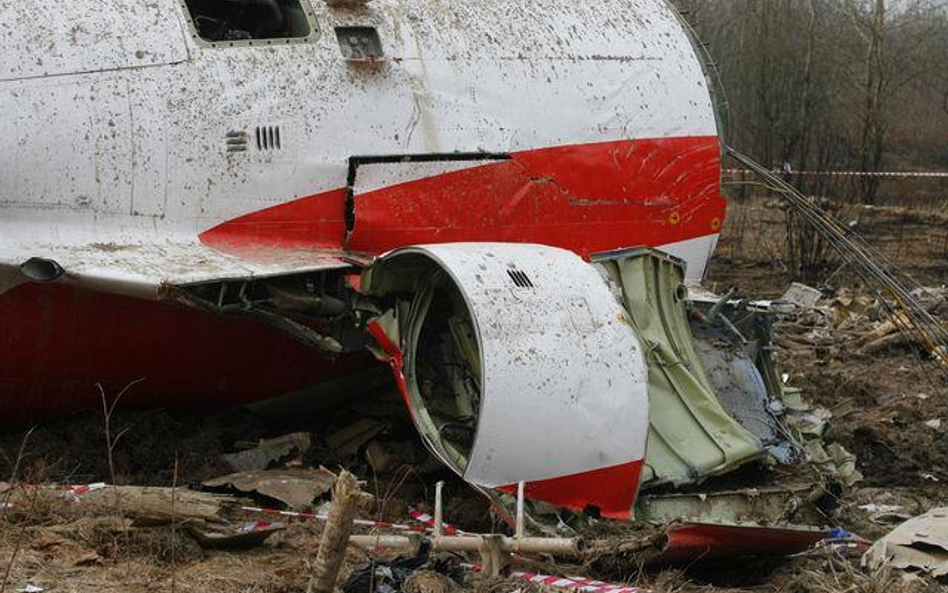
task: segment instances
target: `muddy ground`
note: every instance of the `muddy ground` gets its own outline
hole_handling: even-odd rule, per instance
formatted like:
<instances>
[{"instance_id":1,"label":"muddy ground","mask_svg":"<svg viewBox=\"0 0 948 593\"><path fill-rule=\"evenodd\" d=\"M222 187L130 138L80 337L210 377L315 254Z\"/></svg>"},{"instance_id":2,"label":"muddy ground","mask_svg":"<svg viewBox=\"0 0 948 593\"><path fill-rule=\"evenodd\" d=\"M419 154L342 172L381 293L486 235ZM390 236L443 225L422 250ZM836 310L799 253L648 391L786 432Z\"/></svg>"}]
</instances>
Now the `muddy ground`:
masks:
<instances>
[{"instance_id":1,"label":"muddy ground","mask_svg":"<svg viewBox=\"0 0 948 593\"><path fill-rule=\"evenodd\" d=\"M346 467L360 475L377 501L363 516L403 522L410 507L429 511L435 481L447 478L447 521L473 531L502 528L485 501L426 459L397 397L386 391L354 404L354 409L285 418L258 415L241 408L187 413L167 410L119 411L111 420L111 439L118 439L109 460L102 415L92 413L44 424L29 433L13 429L0 434L0 481L13 477L33 483L68 484L108 483L185 487L233 471L218 457L256 440L303 430L314 437L310 449L279 462L284 465ZM891 529L858 507L867 503L899 504L911 515L948 503L948 380L910 344L866 353L860 335L879 321L872 311L859 311L859 319L842 322L817 313L786 320L779 327L779 361L790 385L801 387L807 399L834 412L829 437L856 454L863 481L839 494L838 506L826 520L873 540ZM5 591L281 591L305 591L322 524L291 521L287 530L270 537L264 545L244 550L210 550L200 547L179 522L129 530L117 508L72 502L43 494L26 507L0 514L0 590ZM577 573L631 583L659 592L717 590L813 592L943 590L937 581L905 582L899 574L865 573L856 558L842 558L820 551L780 560L743 560L738 564L590 575L590 567L545 564L558 574ZM790 283L794 264L785 252L785 211L764 198L732 204L729 220L708 277L708 286L721 293L733 286L744 296L771 297L781 295ZM948 283L948 217L938 209L911 210L838 206L835 210L873 244L927 287ZM413 470L381 475L374 473L362 454L343 454L327 445L327 437L366 415L385 425L382 443L400 453ZM440 574L424 574L403 588L409 593L444 593L462 590L509 593L523 587L523 582L485 579L457 583ZM818 284L829 302L834 295L861 295L858 279L830 261L822 275L830 280ZM344 574L370 561L366 552L350 550ZM232 508L226 512L233 521L261 519Z\"/></svg>"}]
</instances>

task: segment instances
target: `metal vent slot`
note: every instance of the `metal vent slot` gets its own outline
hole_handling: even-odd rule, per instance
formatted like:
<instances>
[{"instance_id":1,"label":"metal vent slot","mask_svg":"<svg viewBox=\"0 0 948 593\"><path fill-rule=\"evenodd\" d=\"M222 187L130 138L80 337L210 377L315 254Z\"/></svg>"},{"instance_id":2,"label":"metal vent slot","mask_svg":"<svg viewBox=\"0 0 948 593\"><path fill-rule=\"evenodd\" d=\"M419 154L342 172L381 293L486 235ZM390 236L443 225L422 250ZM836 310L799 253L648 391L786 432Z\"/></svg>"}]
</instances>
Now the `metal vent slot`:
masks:
<instances>
[{"instance_id":1,"label":"metal vent slot","mask_svg":"<svg viewBox=\"0 0 948 593\"><path fill-rule=\"evenodd\" d=\"M248 136L246 132L240 131L232 131L225 134L226 152L242 152L248 150Z\"/></svg>"},{"instance_id":2,"label":"metal vent slot","mask_svg":"<svg viewBox=\"0 0 948 593\"><path fill-rule=\"evenodd\" d=\"M533 288L534 286L528 275L524 271L513 269L508 269L507 274L516 286L520 288Z\"/></svg>"},{"instance_id":3,"label":"metal vent slot","mask_svg":"<svg viewBox=\"0 0 948 593\"><path fill-rule=\"evenodd\" d=\"M282 149L281 135L279 126L258 126L255 131L256 144L258 150L278 150Z\"/></svg>"}]
</instances>

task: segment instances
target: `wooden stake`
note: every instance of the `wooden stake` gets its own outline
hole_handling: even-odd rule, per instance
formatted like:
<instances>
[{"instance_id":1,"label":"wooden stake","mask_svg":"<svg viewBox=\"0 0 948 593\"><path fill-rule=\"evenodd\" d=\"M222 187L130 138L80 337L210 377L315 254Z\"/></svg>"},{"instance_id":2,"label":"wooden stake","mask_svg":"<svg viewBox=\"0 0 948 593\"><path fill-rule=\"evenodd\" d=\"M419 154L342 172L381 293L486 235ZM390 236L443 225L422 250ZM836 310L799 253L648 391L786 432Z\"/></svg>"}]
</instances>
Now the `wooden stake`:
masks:
<instances>
[{"instance_id":1,"label":"wooden stake","mask_svg":"<svg viewBox=\"0 0 948 593\"><path fill-rule=\"evenodd\" d=\"M356 477L344 469L335 480L332 491L332 503L322 536L313 574L307 588L308 593L333 593L340 568L345 558L348 543L361 495Z\"/></svg>"}]
</instances>

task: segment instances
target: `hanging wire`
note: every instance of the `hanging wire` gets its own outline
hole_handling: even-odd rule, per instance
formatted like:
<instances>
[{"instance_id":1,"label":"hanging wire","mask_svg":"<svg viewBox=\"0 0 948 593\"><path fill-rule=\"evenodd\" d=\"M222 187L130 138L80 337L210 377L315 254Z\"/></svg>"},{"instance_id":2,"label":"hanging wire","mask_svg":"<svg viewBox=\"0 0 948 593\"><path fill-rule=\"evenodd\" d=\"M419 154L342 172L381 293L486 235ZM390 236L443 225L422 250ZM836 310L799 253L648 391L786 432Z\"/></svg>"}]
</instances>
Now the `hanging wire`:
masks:
<instances>
[{"instance_id":1,"label":"hanging wire","mask_svg":"<svg viewBox=\"0 0 948 593\"><path fill-rule=\"evenodd\" d=\"M895 327L907 338L914 338L928 350L943 372L948 376L948 331L932 316L912 293L913 289L922 288L920 284L899 267L871 248L862 238L836 218L822 209L813 201L773 172L742 153L728 146L726 150L733 158L755 172L764 182L764 186L782 196L789 206L838 252L855 273L859 275L886 311Z\"/></svg>"}]
</instances>

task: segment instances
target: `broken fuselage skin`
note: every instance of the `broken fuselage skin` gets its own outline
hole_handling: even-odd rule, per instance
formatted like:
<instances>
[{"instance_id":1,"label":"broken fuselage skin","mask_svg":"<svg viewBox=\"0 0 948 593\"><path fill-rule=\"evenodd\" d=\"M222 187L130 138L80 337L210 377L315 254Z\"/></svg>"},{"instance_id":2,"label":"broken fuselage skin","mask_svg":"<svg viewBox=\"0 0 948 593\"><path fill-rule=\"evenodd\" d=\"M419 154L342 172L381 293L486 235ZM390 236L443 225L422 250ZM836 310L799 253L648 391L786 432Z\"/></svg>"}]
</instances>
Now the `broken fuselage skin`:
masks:
<instances>
[{"instance_id":1,"label":"broken fuselage skin","mask_svg":"<svg viewBox=\"0 0 948 593\"><path fill-rule=\"evenodd\" d=\"M279 0L293 37L260 38L218 20L212 38L198 1L75 0L66 4L29 0L0 8L0 249L0 411L8 424L99 406L98 382L114 393L135 378L144 377L124 398L124 405L205 405L249 401L308 389L368 364L357 352L331 359L253 320L218 316L182 304L182 293L200 291L204 303L248 303L244 290L251 283L297 279L308 297L323 309L302 325L321 328L355 290L358 272L379 253L416 244L467 242L536 243L565 249L581 255L635 245L657 246L687 261L689 280L700 279L717 239L726 207L719 191L720 152L712 100L697 55L679 18L662 0L617 0L595 3L555 0L453 2L400 0L348 3ZM269 291L270 309L288 301Z\"/></svg>"}]
</instances>

